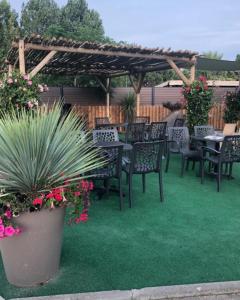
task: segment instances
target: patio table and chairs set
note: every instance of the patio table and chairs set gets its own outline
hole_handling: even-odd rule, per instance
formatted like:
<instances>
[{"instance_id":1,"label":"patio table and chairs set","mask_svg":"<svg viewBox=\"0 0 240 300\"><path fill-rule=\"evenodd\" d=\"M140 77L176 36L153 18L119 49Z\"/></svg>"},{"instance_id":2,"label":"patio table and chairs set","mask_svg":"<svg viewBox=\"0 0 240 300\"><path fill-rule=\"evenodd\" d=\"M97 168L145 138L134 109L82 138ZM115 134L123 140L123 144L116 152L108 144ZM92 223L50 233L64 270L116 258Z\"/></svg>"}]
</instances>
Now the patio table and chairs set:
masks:
<instances>
[{"instance_id":1,"label":"patio table and chairs set","mask_svg":"<svg viewBox=\"0 0 240 300\"><path fill-rule=\"evenodd\" d=\"M123 181L122 174L126 173L126 184L128 184L128 199L130 209L133 205L133 176L137 174L142 176L142 190L145 194L146 186L146 175L150 173L157 173L159 186L159 198L162 203L164 201L162 173L163 173L163 160L165 160L165 173L171 166L170 159L173 155L177 154L181 156L180 176L183 177L185 170L188 170L191 161L193 170L197 162L199 166L197 175L201 177L201 184L204 180L205 170L205 163L208 162L208 172L216 176L217 180L217 190L220 191L220 184L222 177L226 175L230 178L232 178L233 163L240 162L240 134L235 133L236 128L236 124L226 124L223 132L216 132L212 126L195 126L193 135L189 135L189 130L185 123L185 119L176 119L172 127L168 127L166 122L150 122L150 117L142 117L136 117L132 123L111 123L108 117L95 119L95 128L92 132L94 147L98 147L100 151L100 155L107 163L102 167L93 171L93 179L97 181L103 181L103 190L108 195L111 190L111 179L117 179L118 187L113 190L119 194L119 202L120 210L122 210L124 205Z\"/></svg>"}]
</instances>

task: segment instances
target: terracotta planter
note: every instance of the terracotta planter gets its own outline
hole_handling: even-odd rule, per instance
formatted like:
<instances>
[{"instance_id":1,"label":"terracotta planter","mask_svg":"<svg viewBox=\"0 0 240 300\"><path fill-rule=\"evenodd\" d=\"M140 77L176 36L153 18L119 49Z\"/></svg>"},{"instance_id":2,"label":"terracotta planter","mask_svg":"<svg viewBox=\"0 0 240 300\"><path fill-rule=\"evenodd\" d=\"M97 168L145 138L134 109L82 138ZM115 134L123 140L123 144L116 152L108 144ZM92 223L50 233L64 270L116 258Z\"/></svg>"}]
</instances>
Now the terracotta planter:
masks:
<instances>
[{"instance_id":1,"label":"terracotta planter","mask_svg":"<svg viewBox=\"0 0 240 300\"><path fill-rule=\"evenodd\" d=\"M38 285L46 282L56 274L59 268L62 242L62 236L65 212L65 208L57 208L52 210L46 209L32 213L25 213L16 218L16 222L22 230L21 235L6 238L0 241L0 246L6 277L11 284L21 287L29 287Z\"/></svg>"}]
</instances>

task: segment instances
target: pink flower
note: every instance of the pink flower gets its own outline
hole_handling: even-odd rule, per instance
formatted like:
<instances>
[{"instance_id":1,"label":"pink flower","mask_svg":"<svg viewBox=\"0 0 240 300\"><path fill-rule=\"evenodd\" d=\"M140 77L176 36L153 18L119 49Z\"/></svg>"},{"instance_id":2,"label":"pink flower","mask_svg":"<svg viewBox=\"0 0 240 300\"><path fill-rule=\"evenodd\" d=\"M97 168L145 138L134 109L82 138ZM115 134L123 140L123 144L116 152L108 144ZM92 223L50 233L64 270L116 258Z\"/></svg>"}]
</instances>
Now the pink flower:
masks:
<instances>
[{"instance_id":1,"label":"pink flower","mask_svg":"<svg viewBox=\"0 0 240 300\"><path fill-rule=\"evenodd\" d=\"M63 198L61 194L55 194L54 197L55 200L59 202L61 202Z\"/></svg>"},{"instance_id":2,"label":"pink flower","mask_svg":"<svg viewBox=\"0 0 240 300\"><path fill-rule=\"evenodd\" d=\"M24 80L29 80L30 78L28 74L25 74L23 77Z\"/></svg>"},{"instance_id":3,"label":"pink flower","mask_svg":"<svg viewBox=\"0 0 240 300\"><path fill-rule=\"evenodd\" d=\"M28 104L28 108L32 108L34 106L32 102L30 101L28 101L27 106Z\"/></svg>"},{"instance_id":4,"label":"pink flower","mask_svg":"<svg viewBox=\"0 0 240 300\"><path fill-rule=\"evenodd\" d=\"M35 198L33 202L33 205L38 205L42 206L43 200L40 198Z\"/></svg>"},{"instance_id":5,"label":"pink flower","mask_svg":"<svg viewBox=\"0 0 240 300\"><path fill-rule=\"evenodd\" d=\"M50 208L53 209L55 208L54 204L55 203L51 202Z\"/></svg>"},{"instance_id":6,"label":"pink flower","mask_svg":"<svg viewBox=\"0 0 240 300\"><path fill-rule=\"evenodd\" d=\"M39 93L40 92L44 92L44 87L40 84L38 84Z\"/></svg>"},{"instance_id":7,"label":"pink flower","mask_svg":"<svg viewBox=\"0 0 240 300\"><path fill-rule=\"evenodd\" d=\"M74 196L76 196L76 197L81 195L80 191L76 191L75 193L74 191Z\"/></svg>"},{"instance_id":8,"label":"pink flower","mask_svg":"<svg viewBox=\"0 0 240 300\"><path fill-rule=\"evenodd\" d=\"M49 89L47 85L45 84L43 87L43 88L46 93Z\"/></svg>"},{"instance_id":9,"label":"pink flower","mask_svg":"<svg viewBox=\"0 0 240 300\"><path fill-rule=\"evenodd\" d=\"M32 81L30 80L29 79L27 83L30 87L32 85Z\"/></svg>"},{"instance_id":10,"label":"pink flower","mask_svg":"<svg viewBox=\"0 0 240 300\"><path fill-rule=\"evenodd\" d=\"M4 225L0 225L0 234L3 234L5 229Z\"/></svg>"},{"instance_id":11,"label":"pink flower","mask_svg":"<svg viewBox=\"0 0 240 300\"><path fill-rule=\"evenodd\" d=\"M15 229L11 226L7 226L6 228L5 226L5 231L4 232L5 236L13 236L15 233Z\"/></svg>"},{"instance_id":12,"label":"pink flower","mask_svg":"<svg viewBox=\"0 0 240 300\"><path fill-rule=\"evenodd\" d=\"M4 214L7 218L7 219L11 219L12 218L12 214L11 210L8 209Z\"/></svg>"},{"instance_id":13,"label":"pink flower","mask_svg":"<svg viewBox=\"0 0 240 300\"><path fill-rule=\"evenodd\" d=\"M8 84L12 84L13 82L13 80L10 76L7 81Z\"/></svg>"},{"instance_id":14,"label":"pink flower","mask_svg":"<svg viewBox=\"0 0 240 300\"><path fill-rule=\"evenodd\" d=\"M15 234L18 235L21 233L21 229L19 228L15 228Z\"/></svg>"},{"instance_id":15,"label":"pink flower","mask_svg":"<svg viewBox=\"0 0 240 300\"><path fill-rule=\"evenodd\" d=\"M199 81L206 82L207 80L207 79L204 75L200 75L202 76L199 76Z\"/></svg>"}]
</instances>

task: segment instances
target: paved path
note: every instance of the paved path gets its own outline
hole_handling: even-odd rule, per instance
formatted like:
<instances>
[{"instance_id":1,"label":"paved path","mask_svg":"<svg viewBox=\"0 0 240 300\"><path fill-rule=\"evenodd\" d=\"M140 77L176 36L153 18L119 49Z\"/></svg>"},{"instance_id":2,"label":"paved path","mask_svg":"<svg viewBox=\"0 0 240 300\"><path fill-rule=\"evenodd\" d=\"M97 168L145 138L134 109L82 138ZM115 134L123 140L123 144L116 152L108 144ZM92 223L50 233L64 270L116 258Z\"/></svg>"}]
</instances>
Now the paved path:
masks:
<instances>
[{"instance_id":1,"label":"paved path","mask_svg":"<svg viewBox=\"0 0 240 300\"><path fill-rule=\"evenodd\" d=\"M42 297L20 298L10 299L13 300L81 300L171 300L217 300L240 300L240 281L233 281L231 282L210 283L202 284L183 285L173 286L156 287L150 288L145 288L137 290L123 291L116 291L100 292L92 293L72 294L66 295L48 296ZM0 295L0 300L5 300L1 297Z\"/></svg>"}]
</instances>

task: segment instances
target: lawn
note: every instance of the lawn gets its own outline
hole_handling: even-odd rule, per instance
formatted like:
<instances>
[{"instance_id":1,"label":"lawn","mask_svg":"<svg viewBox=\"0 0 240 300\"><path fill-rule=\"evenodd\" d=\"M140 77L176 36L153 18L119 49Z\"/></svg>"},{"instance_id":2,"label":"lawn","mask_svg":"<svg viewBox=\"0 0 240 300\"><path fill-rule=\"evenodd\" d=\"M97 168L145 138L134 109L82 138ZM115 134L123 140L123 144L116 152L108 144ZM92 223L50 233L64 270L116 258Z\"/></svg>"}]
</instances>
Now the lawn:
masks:
<instances>
[{"instance_id":1,"label":"lawn","mask_svg":"<svg viewBox=\"0 0 240 300\"><path fill-rule=\"evenodd\" d=\"M186 172L185 178L180 178L180 159L176 157L170 161L169 173L164 174L164 186L165 202L160 204L158 190L158 178L155 174L147 176L147 191L143 195L141 189L141 177L135 176L133 185L134 207L130 210L126 204L123 212L118 211L118 198L114 195L100 201L93 200L90 212L90 218L87 223L76 226L65 226L64 239L60 272L57 277L44 286L30 289L16 288L7 283L1 263L0 264L0 295L7 298L59 294L120 289L121 290L156 286L206 282L240 280L240 257L239 253L240 245L240 167L236 166L233 173L236 179L223 181L220 193L216 193L216 181L212 178L207 178L203 186L193 170Z\"/></svg>"}]
</instances>

